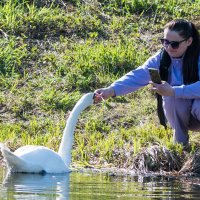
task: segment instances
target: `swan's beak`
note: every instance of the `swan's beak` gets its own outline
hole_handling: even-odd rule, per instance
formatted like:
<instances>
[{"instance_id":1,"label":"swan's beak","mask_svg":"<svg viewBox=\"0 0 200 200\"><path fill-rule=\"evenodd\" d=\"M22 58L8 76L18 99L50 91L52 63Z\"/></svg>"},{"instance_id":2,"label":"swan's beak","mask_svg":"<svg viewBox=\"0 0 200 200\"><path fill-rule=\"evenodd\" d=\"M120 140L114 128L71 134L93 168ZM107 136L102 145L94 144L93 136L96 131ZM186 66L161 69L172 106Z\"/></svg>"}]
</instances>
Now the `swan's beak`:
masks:
<instances>
[{"instance_id":1,"label":"swan's beak","mask_svg":"<svg viewBox=\"0 0 200 200\"><path fill-rule=\"evenodd\" d=\"M97 104L99 102L96 102L96 95L98 94L94 93L93 98L93 104Z\"/></svg>"}]
</instances>

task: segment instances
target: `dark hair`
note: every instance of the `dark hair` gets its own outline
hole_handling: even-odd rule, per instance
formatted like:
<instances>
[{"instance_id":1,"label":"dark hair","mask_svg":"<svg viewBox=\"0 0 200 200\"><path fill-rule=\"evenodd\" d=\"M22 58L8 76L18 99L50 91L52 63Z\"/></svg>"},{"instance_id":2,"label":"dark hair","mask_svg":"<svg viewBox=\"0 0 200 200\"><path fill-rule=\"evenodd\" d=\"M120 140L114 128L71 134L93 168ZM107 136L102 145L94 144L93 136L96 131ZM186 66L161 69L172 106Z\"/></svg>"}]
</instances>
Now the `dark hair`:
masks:
<instances>
[{"instance_id":1,"label":"dark hair","mask_svg":"<svg viewBox=\"0 0 200 200\"><path fill-rule=\"evenodd\" d=\"M177 20L173 20L164 26L166 27L164 28L168 28L169 30L177 32L181 37L185 39L189 39L191 36L193 39L192 44L188 47L185 53L183 60L183 76L184 84L190 84L195 82L199 80L198 69L198 61L200 53L200 37L199 33L197 29L193 23L183 19L175 19Z\"/></svg>"}]
</instances>

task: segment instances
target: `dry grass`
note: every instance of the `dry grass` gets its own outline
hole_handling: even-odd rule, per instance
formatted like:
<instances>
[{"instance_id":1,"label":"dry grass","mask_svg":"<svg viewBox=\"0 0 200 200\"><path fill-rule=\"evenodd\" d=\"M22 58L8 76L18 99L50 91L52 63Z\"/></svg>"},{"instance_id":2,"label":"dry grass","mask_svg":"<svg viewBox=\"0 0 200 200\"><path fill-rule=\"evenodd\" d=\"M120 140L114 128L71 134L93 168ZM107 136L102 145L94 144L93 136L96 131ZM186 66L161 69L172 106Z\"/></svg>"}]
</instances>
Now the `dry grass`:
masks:
<instances>
[{"instance_id":1,"label":"dry grass","mask_svg":"<svg viewBox=\"0 0 200 200\"><path fill-rule=\"evenodd\" d=\"M188 155L186 161L179 172L179 174L192 174L190 175L195 174L200 174L200 149L199 149L192 155Z\"/></svg>"},{"instance_id":2,"label":"dry grass","mask_svg":"<svg viewBox=\"0 0 200 200\"><path fill-rule=\"evenodd\" d=\"M183 163L181 158L178 154L173 152L162 146L155 145L148 148L142 148L144 149L133 158L132 163L128 168L137 172L143 173L156 172L163 172L163 171L167 172L178 171L180 170Z\"/></svg>"}]
</instances>

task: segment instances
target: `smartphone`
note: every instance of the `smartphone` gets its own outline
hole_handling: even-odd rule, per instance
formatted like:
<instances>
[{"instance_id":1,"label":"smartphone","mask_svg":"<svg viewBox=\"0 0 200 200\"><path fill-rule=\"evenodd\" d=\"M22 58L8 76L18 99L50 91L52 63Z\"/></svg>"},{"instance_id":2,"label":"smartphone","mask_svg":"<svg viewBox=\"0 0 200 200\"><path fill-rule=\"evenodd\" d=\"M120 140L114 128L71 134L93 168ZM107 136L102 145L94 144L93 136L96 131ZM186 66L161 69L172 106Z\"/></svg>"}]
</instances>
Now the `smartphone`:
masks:
<instances>
[{"instance_id":1,"label":"smartphone","mask_svg":"<svg viewBox=\"0 0 200 200\"><path fill-rule=\"evenodd\" d=\"M149 70L150 75L152 82L159 84L161 84L161 80L159 72L159 70L152 68L148 68Z\"/></svg>"}]
</instances>

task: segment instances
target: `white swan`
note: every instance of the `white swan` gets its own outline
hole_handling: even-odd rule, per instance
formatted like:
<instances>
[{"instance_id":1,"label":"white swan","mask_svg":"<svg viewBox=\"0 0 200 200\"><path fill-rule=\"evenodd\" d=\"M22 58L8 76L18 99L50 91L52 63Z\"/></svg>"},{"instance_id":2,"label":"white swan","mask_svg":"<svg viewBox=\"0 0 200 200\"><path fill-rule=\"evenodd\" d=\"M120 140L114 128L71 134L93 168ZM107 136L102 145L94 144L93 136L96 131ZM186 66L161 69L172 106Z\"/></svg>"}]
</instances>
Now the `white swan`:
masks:
<instances>
[{"instance_id":1,"label":"white swan","mask_svg":"<svg viewBox=\"0 0 200 200\"><path fill-rule=\"evenodd\" d=\"M48 148L43 146L39 146L29 145L21 147L14 152L11 152L5 145L1 145L1 151L8 168L11 172L34 173L65 173L70 171L71 154L72 144L73 146L74 132L75 128L78 118L79 114L86 108L92 104L93 104L93 99L94 93L87 93L81 97L81 98L77 103L73 109L67 121L66 126L64 130L62 140L59 149L58 153Z\"/></svg>"}]
</instances>

